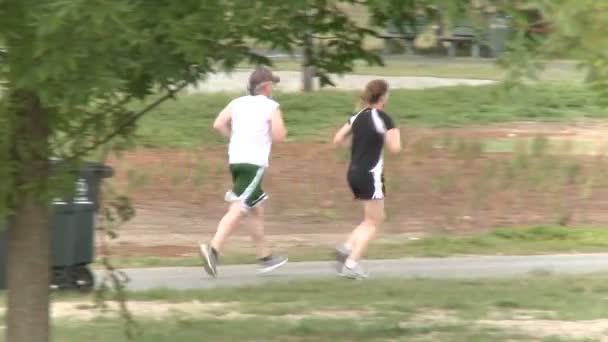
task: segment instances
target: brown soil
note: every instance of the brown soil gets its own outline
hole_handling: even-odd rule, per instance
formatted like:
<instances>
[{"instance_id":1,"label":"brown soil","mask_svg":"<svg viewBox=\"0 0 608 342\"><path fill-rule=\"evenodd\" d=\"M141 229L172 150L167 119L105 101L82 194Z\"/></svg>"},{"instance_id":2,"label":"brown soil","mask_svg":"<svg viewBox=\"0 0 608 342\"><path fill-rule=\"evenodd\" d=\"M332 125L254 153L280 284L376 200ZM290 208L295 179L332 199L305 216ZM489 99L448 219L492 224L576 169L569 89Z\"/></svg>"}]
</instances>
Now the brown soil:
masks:
<instances>
[{"instance_id":1,"label":"brown soil","mask_svg":"<svg viewBox=\"0 0 608 342\"><path fill-rule=\"evenodd\" d=\"M514 125L464 129L409 129L404 132L408 145L405 152L397 157L387 156L386 168L388 221L382 228L383 234L446 232L470 232L505 226L555 223L600 225L608 223L608 181L603 175L608 165L602 156L558 156L557 173L544 175L551 167L540 170L544 158L526 159L527 167L517 166L517 156L506 154L481 154L473 150L451 151L437 147L437 141L448 135L460 139L541 135L574 139L591 139L600 143L608 130L605 125L541 125L534 122ZM134 150L110 162L118 174L111 180L130 195L137 210L137 217L120 229L121 254L171 256L196 253L195 244L210 237L226 207L222 197L230 185L224 147L193 150ZM267 205L267 233L277 241L289 241L290 236L305 237L293 244L338 240L339 236L348 232L361 218L360 206L352 198L346 183L347 151L334 149L326 143L292 143L274 148L270 169L264 181L265 190L271 195ZM240 229L236 240L242 241L248 231Z\"/></svg>"}]
</instances>

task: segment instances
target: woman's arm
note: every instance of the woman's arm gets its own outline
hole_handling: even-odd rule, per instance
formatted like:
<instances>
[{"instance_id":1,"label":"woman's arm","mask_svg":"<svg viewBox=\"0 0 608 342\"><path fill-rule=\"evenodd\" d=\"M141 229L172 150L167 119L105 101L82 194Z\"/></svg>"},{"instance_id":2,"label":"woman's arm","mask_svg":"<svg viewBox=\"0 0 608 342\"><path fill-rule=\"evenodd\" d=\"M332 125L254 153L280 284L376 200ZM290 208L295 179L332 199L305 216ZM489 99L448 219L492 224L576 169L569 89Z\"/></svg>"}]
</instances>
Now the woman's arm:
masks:
<instances>
[{"instance_id":1,"label":"woman's arm","mask_svg":"<svg viewBox=\"0 0 608 342\"><path fill-rule=\"evenodd\" d=\"M400 136L400 132L398 128L393 128L389 130L388 130L385 135L385 141L387 149L391 152L396 153L400 152L402 149L401 139Z\"/></svg>"},{"instance_id":2,"label":"woman's arm","mask_svg":"<svg viewBox=\"0 0 608 342\"><path fill-rule=\"evenodd\" d=\"M351 125L350 123L346 123L336 134L334 137L333 141L334 145L339 145L343 144L345 140L352 132Z\"/></svg>"}]
</instances>

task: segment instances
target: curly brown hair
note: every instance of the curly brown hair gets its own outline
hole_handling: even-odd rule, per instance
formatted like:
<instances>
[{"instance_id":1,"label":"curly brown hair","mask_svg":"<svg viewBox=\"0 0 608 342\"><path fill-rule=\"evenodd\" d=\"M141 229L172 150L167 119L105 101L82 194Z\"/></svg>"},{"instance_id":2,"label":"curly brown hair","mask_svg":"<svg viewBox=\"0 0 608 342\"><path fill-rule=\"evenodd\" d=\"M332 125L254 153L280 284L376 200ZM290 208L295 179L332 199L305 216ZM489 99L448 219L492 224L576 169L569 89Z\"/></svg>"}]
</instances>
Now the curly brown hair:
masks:
<instances>
[{"instance_id":1,"label":"curly brown hair","mask_svg":"<svg viewBox=\"0 0 608 342\"><path fill-rule=\"evenodd\" d=\"M387 93L389 88L388 83L384 80L380 79L376 79L369 82L366 86L363 92L360 97L363 103L369 105L373 105L379 102L382 97Z\"/></svg>"}]
</instances>

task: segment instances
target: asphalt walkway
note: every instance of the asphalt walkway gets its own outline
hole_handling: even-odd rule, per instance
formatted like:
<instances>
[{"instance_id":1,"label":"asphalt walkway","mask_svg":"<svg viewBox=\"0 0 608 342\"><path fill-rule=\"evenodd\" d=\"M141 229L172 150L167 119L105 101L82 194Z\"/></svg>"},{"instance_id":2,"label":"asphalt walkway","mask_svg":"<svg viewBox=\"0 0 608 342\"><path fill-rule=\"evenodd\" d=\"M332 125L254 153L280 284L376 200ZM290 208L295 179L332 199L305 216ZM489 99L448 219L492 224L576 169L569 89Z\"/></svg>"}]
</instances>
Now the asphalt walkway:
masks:
<instances>
[{"instance_id":1,"label":"asphalt walkway","mask_svg":"<svg viewBox=\"0 0 608 342\"><path fill-rule=\"evenodd\" d=\"M372 260L364 262L364 266L372 277L425 278L472 278L517 276L538 272L550 272L570 274L577 273L591 273L608 271L608 254L571 254L565 255L515 256L488 256L433 258L408 258L392 260ZM218 267L219 276L216 280L208 277L202 267L143 268L124 270L131 280L127 287L132 290L145 290L157 288L187 289L206 288L255 284L271 281L287 281L291 280L336 277L332 262L298 262L289 263L282 268L268 275L258 275L256 265L234 265Z\"/></svg>"}]
</instances>

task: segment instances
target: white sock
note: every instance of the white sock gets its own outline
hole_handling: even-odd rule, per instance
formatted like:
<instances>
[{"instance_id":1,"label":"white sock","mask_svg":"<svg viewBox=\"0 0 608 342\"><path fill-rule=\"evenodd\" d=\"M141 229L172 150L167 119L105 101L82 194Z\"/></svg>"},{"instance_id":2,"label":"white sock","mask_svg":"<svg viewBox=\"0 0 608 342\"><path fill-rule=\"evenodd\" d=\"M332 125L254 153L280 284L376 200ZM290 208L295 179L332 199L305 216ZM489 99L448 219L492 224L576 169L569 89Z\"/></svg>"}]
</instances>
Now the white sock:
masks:
<instances>
[{"instance_id":1,"label":"white sock","mask_svg":"<svg viewBox=\"0 0 608 342\"><path fill-rule=\"evenodd\" d=\"M344 249L350 252L351 250L352 252L352 245L348 243L344 243L343 245Z\"/></svg>"},{"instance_id":2,"label":"white sock","mask_svg":"<svg viewBox=\"0 0 608 342\"><path fill-rule=\"evenodd\" d=\"M344 264L347 268L352 269L357 266L358 262L350 258L348 258L345 262L345 264Z\"/></svg>"}]
</instances>

